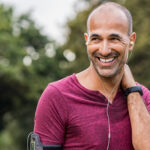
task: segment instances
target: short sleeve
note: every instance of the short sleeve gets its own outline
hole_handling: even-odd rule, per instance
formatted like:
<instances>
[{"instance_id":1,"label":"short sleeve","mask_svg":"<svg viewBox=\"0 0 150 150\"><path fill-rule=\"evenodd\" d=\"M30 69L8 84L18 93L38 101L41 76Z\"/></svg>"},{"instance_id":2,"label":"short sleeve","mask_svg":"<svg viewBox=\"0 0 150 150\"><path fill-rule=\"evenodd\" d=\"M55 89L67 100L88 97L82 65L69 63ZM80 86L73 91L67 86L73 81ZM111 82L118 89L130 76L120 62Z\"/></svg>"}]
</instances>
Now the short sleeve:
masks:
<instances>
[{"instance_id":1,"label":"short sleeve","mask_svg":"<svg viewBox=\"0 0 150 150\"><path fill-rule=\"evenodd\" d=\"M142 96L144 100L146 106L150 114L150 90L143 86L142 85L143 95L144 96Z\"/></svg>"},{"instance_id":2,"label":"short sleeve","mask_svg":"<svg viewBox=\"0 0 150 150\"><path fill-rule=\"evenodd\" d=\"M41 96L39 101L37 107L35 115L34 132L35 133L39 134L42 144L49 145L62 145L64 142L65 128L67 120L67 109L66 104L63 97L59 91L59 90L49 84L47 88L46 88Z\"/></svg>"}]
</instances>

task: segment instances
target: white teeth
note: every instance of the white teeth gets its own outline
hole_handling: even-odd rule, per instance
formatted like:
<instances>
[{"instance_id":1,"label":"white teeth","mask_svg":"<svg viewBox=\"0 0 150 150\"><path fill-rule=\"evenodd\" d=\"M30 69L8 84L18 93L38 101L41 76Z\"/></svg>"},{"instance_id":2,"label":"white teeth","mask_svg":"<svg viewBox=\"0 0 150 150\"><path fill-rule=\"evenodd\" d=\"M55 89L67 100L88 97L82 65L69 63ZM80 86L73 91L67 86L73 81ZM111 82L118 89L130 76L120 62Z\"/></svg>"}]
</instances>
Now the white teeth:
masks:
<instances>
[{"instance_id":1,"label":"white teeth","mask_svg":"<svg viewBox=\"0 0 150 150\"><path fill-rule=\"evenodd\" d=\"M99 58L100 61L104 63L112 62L115 58L105 59Z\"/></svg>"}]
</instances>

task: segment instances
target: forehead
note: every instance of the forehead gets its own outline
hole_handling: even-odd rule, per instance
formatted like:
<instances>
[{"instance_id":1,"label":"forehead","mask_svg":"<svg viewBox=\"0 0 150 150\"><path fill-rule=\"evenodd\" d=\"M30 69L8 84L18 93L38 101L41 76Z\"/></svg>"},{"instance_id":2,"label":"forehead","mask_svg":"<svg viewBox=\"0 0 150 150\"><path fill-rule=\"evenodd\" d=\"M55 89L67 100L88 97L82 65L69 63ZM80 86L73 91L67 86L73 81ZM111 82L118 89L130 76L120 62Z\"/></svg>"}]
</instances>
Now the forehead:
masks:
<instances>
[{"instance_id":1,"label":"forehead","mask_svg":"<svg viewBox=\"0 0 150 150\"><path fill-rule=\"evenodd\" d=\"M101 31L110 32L108 31L117 32L128 33L128 21L127 17L123 11L115 7L104 7L103 9L103 7L93 12L90 16L88 22L88 32Z\"/></svg>"}]
</instances>

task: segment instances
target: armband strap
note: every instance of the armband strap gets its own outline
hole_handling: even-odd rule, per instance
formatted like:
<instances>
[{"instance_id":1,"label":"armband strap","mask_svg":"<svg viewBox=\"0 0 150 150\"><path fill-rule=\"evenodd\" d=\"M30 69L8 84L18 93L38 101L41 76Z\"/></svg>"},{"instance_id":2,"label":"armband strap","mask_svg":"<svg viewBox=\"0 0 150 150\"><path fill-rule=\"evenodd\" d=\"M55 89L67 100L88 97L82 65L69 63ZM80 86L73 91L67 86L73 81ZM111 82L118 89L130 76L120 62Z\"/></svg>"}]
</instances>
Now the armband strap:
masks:
<instances>
[{"instance_id":1,"label":"armband strap","mask_svg":"<svg viewBox=\"0 0 150 150\"><path fill-rule=\"evenodd\" d=\"M62 147L59 145L51 145L47 146L49 145L45 146L43 144L43 150L62 150Z\"/></svg>"},{"instance_id":2,"label":"armband strap","mask_svg":"<svg viewBox=\"0 0 150 150\"><path fill-rule=\"evenodd\" d=\"M29 141L29 146L28 148L27 146L27 150L62 150L62 146L60 145L44 145L41 143L39 135L37 133L33 133L33 132L29 134L27 141L27 145L28 147L28 139Z\"/></svg>"}]
</instances>

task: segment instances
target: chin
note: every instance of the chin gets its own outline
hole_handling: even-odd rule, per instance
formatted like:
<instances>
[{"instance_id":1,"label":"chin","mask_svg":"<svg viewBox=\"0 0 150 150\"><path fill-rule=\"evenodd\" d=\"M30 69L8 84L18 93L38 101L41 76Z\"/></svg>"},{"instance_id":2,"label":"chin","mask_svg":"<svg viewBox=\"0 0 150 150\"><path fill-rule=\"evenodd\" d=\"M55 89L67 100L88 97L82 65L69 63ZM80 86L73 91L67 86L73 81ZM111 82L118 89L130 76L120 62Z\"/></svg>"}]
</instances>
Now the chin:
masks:
<instances>
[{"instance_id":1,"label":"chin","mask_svg":"<svg viewBox=\"0 0 150 150\"><path fill-rule=\"evenodd\" d=\"M100 77L107 78L111 78L116 76L113 74L105 74L100 73L98 74Z\"/></svg>"},{"instance_id":2,"label":"chin","mask_svg":"<svg viewBox=\"0 0 150 150\"><path fill-rule=\"evenodd\" d=\"M107 78L112 78L116 76L117 76L118 73L120 73L120 70L106 70L108 71L101 70L97 70L96 68L96 71L100 77Z\"/></svg>"}]
</instances>

